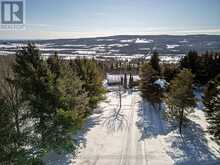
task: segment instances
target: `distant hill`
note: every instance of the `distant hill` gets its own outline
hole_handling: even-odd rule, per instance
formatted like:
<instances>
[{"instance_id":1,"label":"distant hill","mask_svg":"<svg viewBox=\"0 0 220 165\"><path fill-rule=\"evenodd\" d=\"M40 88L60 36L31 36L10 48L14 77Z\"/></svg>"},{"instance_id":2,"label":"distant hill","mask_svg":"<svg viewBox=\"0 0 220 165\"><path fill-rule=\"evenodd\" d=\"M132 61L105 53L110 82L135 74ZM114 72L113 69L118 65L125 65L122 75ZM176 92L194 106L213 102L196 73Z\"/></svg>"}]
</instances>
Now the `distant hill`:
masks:
<instances>
[{"instance_id":1,"label":"distant hill","mask_svg":"<svg viewBox=\"0 0 220 165\"><path fill-rule=\"evenodd\" d=\"M41 50L44 55L49 55L56 51L60 55L67 56L104 56L108 57L115 56L138 56L145 55L155 50L159 52L162 55L177 55L184 54L191 50L197 50L198 52L213 51L220 51L220 35L187 35L183 36L167 35L122 35L120 36L101 37L93 38L69 39L40 40L32 40ZM18 41L0 40L0 54L13 54L15 51L17 46L21 46L27 43L27 40Z\"/></svg>"}]
</instances>

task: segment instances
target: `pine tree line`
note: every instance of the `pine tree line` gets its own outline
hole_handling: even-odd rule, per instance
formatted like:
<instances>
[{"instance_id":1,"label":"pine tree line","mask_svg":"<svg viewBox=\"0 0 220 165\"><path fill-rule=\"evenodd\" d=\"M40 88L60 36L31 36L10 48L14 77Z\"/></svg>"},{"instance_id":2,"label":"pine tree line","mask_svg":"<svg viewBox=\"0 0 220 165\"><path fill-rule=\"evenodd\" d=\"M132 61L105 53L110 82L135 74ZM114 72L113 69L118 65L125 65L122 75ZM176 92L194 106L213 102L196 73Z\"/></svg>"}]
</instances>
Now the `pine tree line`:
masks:
<instances>
[{"instance_id":1,"label":"pine tree line","mask_svg":"<svg viewBox=\"0 0 220 165\"><path fill-rule=\"evenodd\" d=\"M209 123L208 131L213 135L216 140L216 141L220 143L220 74L218 75L217 75L215 79L209 81L206 87L205 92L204 104L206 108L205 108L207 116L207 119Z\"/></svg>"},{"instance_id":2,"label":"pine tree line","mask_svg":"<svg viewBox=\"0 0 220 165\"><path fill-rule=\"evenodd\" d=\"M167 115L169 119L173 120L178 122L178 125L180 134L182 134L182 128L185 122L186 124L187 120L187 116L191 113L192 113L195 106L195 100L193 92L193 79L194 77L190 70L186 69L183 69L170 83L169 90L167 93L166 98L165 100L168 108L167 111Z\"/></svg>"},{"instance_id":3,"label":"pine tree line","mask_svg":"<svg viewBox=\"0 0 220 165\"><path fill-rule=\"evenodd\" d=\"M149 62L145 62L142 66L140 70L140 88L143 98L144 98L155 107L155 111L158 104L159 110L161 109L160 106L164 100L168 106L167 112L169 119L173 120L178 122L179 130L180 134L182 134L182 127L186 121L186 117L192 110L195 105L195 100L193 94L193 75L190 70L184 69L179 72L177 68L167 65L161 65L160 62L158 53L155 52L152 56ZM159 85L155 83L158 80L167 84L167 82L163 79L166 79L170 84L168 89ZM171 70L173 72L168 72Z\"/></svg>"},{"instance_id":4,"label":"pine tree line","mask_svg":"<svg viewBox=\"0 0 220 165\"><path fill-rule=\"evenodd\" d=\"M220 53L208 52L207 52L204 54L200 54L200 55L195 51L190 51L180 62L180 67L181 69L184 68L190 69L195 76L195 82L199 84L203 85L207 84L208 81L214 79L220 72Z\"/></svg>"},{"instance_id":5,"label":"pine tree line","mask_svg":"<svg viewBox=\"0 0 220 165\"><path fill-rule=\"evenodd\" d=\"M219 106L220 92L219 94L220 76L220 53L207 52L204 54L199 55L196 51L190 51L180 62L179 64L160 64L158 56L158 53L154 53L150 60L145 62L140 69L140 88L142 95L145 99L152 104L159 104L163 101L166 103L167 107L166 113L169 120L176 121L179 128L179 132L182 134L182 128L187 121L187 116L192 113L195 106L195 102L196 100L193 93L193 90L196 85L205 85L206 87L204 100L205 110L209 124L208 130L214 137L216 141L220 142L220 110ZM164 79L169 83L169 87L165 91L155 87L154 82L158 79Z\"/></svg>"},{"instance_id":6,"label":"pine tree line","mask_svg":"<svg viewBox=\"0 0 220 165\"><path fill-rule=\"evenodd\" d=\"M102 86L103 75L96 61L87 59L70 61L61 60L56 54L50 57L46 60L42 58L40 52L32 43L27 46L17 51L15 59L9 63L1 75L0 94L0 123L1 127L0 134L0 162L4 164L40 164L41 157L50 151L64 152L73 151L76 146L73 139L74 135L82 126L86 118L103 98L104 90Z\"/></svg>"},{"instance_id":7,"label":"pine tree line","mask_svg":"<svg viewBox=\"0 0 220 165\"><path fill-rule=\"evenodd\" d=\"M205 86L205 96L203 100L205 107L206 117L209 124L208 130L214 137L217 142L220 142L220 115L219 98L220 72L220 53L208 52L199 55L196 51L190 51L187 56L184 57L180 62L180 67L182 68L186 68L191 69L192 72L195 76L194 80L194 84L197 84Z\"/></svg>"}]
</instances>

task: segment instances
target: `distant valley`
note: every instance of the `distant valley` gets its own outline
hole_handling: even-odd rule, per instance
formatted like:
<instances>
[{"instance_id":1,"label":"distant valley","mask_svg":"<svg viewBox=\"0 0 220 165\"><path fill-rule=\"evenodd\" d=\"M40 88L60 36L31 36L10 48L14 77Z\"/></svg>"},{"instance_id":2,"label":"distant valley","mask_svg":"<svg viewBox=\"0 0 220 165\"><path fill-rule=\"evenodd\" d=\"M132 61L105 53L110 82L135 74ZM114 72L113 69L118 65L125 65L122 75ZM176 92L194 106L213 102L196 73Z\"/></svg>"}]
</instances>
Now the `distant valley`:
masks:
<instances>
[{"instance_id":1,"label":"distant valley","mask_svg":"<svg viewBox=\"0 0 220 165\"><path fill-rule=\"evenodd\" d=\"M41 51L43 55L48 56L56 52L61 56L66 57L74 57L78 56L97 57L106 58L111 57L132 58L136 58L145 56L150 54L154 51L158 51L161 56L172 57L177 57L181 56L185 54L191 50L195 50L199 52L214 51L220 51L220 35L187 35L183 36L163 35L122 35L120 36L101 37L93 38L69 39L40 40L31 40ZM25 40L16 40L12 41L0 40L0 55L14 54L18 47L24 46L29 41Z\"/></svg>"}]
</instances>

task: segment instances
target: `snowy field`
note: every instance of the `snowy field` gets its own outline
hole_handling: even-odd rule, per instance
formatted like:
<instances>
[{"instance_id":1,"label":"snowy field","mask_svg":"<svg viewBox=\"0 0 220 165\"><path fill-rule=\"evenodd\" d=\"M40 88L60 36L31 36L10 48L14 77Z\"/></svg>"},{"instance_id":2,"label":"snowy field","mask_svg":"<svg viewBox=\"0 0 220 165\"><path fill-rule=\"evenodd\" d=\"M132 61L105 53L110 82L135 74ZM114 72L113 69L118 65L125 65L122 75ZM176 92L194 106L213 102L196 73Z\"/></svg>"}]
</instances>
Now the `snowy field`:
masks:
<instances>
[{"instance_id":1,"label":"snowy field","mask_svg":"<svg viewBox=\"0 0 220 165\"><path fill-rule=\"evenodd\" d=\"M49 165L170 165L174 164L189 165L220 165L220 147L210 139L210 136L206 133L207 125L204 114L202 110L203 106L199 100L201 96L199 92L195 92L198 99L198 104L194 113L190 115L191 124L183 129L183 139L179 136L177 128L170 123L166 121L163 114L163 109L161 112L154 109L147 102L142 100L138 92L127 92L122 95L122 107L118 114L119 100L117 94L112 92L107 94L107 99L101 103L92 116L87 121L82 131L78 134L77 139L79 145L74 158L73 154L65 155L59 155L52 153L47 156L44 160Z\"/></svg>"},{"instance_id":2,"label":"snowy field","mask_svg":"<svg viewBox=\"0 0 220 165\"><path fill-rule=\"evenodd\" d=\"M164 62L174 62L179 58L175 58L175 56L186 54L191 50L195 50L200 53L208 51L213 52L220 52L220 36L212 35L186 35L180 36L170 35L151 35L147 36L139 35L119 35L121 36L98 37L92 38L64 39L42 40L31 40L41 51L43 55L53 55L55 51L59 54L66 55L65 59L72 59L78 56L82 57L83 56L91 58L92 56L106 58L110 57L115 58L132 59L136 56L146 57L151 52L156 51L162 56L167 56L168 58L163 57ZM16 52L17 48L24 46L30 41L26 40L0 40L0 55L10 55Z\"/></svg>"}]
</instances>

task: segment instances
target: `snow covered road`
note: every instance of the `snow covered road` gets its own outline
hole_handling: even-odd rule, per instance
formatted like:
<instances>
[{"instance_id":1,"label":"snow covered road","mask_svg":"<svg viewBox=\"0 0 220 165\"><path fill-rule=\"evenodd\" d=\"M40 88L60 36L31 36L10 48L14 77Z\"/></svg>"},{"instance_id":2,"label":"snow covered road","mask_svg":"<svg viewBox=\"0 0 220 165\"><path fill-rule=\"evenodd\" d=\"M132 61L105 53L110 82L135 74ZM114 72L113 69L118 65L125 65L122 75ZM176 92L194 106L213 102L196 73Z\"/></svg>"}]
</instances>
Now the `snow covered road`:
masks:
<instances>
[{"instance_id":1,"label":"snow covered road","mask_svg":"<svg viewBox=\"0 0 220 165\"><path fill-rule=\"evenodd\" d=\"M95 112L88 120L83 130L79 135L80 146L77 150L75 158L72 154L60 156L52 154L48 157L47 164L50 165L152 165L193 164L205 164L209 165L220 164L219 160L220 160L219 146L210 139L210 138L205 132L207 125L204 114L201 110L198 110L191 116L192 122L191 126L183 130L183 139L179 136L177 128L172 126L171 124L164 120L163 113L154 109L151 105L141 99L139 92L128 93L124 93L122 97L122 107L119 113L116 113L119 105L119 100L116 94L112 92L107 94L107 100L101 103L99 107Z\"/></svg>"},{"instance_id":2,"label":"snow covered road","mask_svg":"<svg viewBox=\"0 0 220 165\"><path fill-rule=\"evenodd\" d=\"M112 97L110 97L110 101L108 107L105 111L101 119L100 125L98 125L90 131L87 135L87 141L86 148L83 148L81 152L78 154L74 164L83 165L88 165L92 164L101 165L107 165L111 164L118 165L125 165L123 164L130 165L137 164L144 165L148 164L147 161L147 156L145 150L145 143L141 140L141 136L142 136L141 132L136 125L138 118L138 113L140 101L140 98L138 94L130 94L126 93L122 98L122 108L120 114L124 116L124 126L118 130L119 129L112 129L104 124L106 119L108 121L110 115L114 110L114 109L118 107L118 98L112 92ZM115 121L114 125L118 125L117 121ZM98 150L96 146L102 146ZM101 134L97 135L97 133L98 132Z\"/></svg>"}]
</instances>

